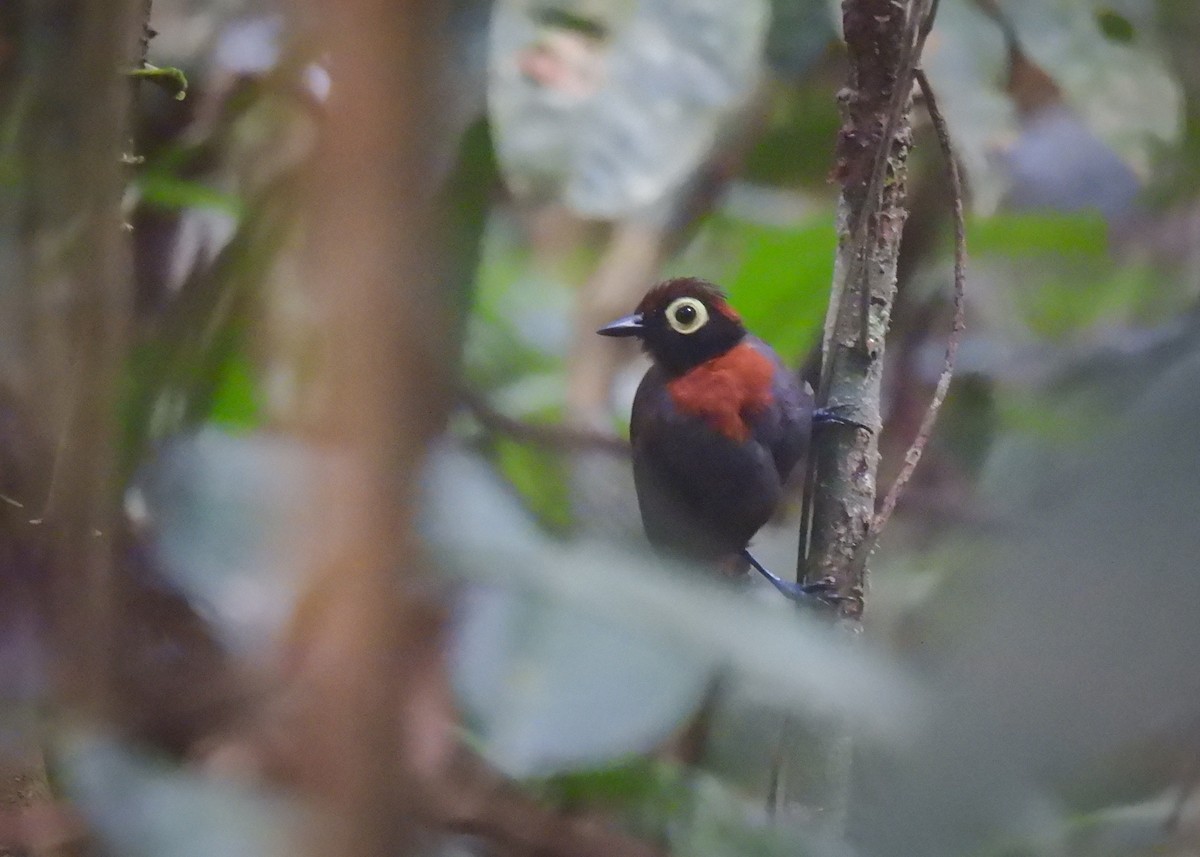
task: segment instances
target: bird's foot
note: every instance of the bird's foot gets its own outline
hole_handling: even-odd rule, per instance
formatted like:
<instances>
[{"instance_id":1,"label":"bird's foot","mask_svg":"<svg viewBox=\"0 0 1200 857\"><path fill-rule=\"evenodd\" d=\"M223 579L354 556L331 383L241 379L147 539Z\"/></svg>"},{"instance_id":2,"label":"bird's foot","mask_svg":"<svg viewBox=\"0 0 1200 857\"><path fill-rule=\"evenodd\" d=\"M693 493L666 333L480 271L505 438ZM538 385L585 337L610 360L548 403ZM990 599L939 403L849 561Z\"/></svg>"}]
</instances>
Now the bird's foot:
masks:
<instances>
[{"instance_id":1,"label":"bird's foot","mask_svg":"<svg viewBox=\"0 0 1200 857\"><path fill-rule=\"evenodd\" d=\"M865 424L842 415L842 412L850 410L850 406L844 405L835 405L827 407L815 409L812 414L812 421L814 426L818 426L831 424L846 425L865 430L869 433L873 433L872 429Z\"/></svg>"},{"instance_id":2,"label":"bird's foot","mask_svg":"<svg viewBox=\"0 0 1200 857\"><path fill-rule=\"evenodd\" d=\"M852 599L839 593L836 587L836 582L831 576L815 582L804 584L783 580L760 564L747 549L741 552L741 556L758 572L762 575L782 594L790 600L797 603L806 603L826 608L833 608Z\"/></svg>"},{"instance_id":3,"label":"bird's foot","mask_svg":"<svg viewBox=\"0 0 1200 857\"><path fill-rule=\"evenodd\" d=\"M815 599L828 606L835 607L855 600L854 596L843 595L839 592L836 580L832 577L826 577L812 583L802 584L794 584L806 597Z\"/></svg>"}]
</instances>

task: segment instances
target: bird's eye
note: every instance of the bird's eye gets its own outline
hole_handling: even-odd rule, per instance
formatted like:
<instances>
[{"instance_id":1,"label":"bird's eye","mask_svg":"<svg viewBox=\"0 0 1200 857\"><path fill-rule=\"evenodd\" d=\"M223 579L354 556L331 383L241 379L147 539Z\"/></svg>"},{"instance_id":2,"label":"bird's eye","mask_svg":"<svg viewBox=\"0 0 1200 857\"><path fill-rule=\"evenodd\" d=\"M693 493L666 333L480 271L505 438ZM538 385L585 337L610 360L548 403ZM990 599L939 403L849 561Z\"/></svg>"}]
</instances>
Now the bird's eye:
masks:
<instances>
[{"instance_id":1,"label":"bird's eye","mask_svg":"<svg viewBox=\"0 0 1200 857\"><path fill-rule=\"evenodd\" d=\"M667 308L666 313L667 321L674 330L682 334L690 334L696 332L708 322L709 317L707 309L701 301L695 298L687 297L676 298Z\"/></svg>"}]
</instances>

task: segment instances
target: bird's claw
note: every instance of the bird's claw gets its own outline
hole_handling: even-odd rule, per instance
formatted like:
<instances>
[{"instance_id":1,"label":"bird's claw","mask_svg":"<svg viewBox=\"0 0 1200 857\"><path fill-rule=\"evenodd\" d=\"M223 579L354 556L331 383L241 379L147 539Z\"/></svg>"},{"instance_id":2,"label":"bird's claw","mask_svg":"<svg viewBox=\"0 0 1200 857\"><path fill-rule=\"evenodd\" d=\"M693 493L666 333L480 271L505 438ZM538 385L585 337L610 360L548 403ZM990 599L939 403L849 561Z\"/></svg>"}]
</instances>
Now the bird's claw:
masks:
<instances>
[{"instance_id":1,"label":"bird's claw","mask_svg":"<svg viewBox=\"0 0 1200 857\"><path fill-rule=\"evenodd\" d=\"M818 426L832 424L845 425L864 430L869 433L873 433L872 429L865 424L842 415L841 411L850 410L848 405L835 405L816 409L812 412L812 422L814 426Z\"/></svg>"},{"instance_id":2,"label":"bird's claw","mask_svg":"<svg viewBox=\"0 0 1200 857\"><path fill-rule=\"evenodd\" d=\"M814 599L826 606L835 607L854 601L854 596L839 593L837 581L830 576L811 583L797 584L797 589L806 597Z\"/></svg>"}]
</instances>

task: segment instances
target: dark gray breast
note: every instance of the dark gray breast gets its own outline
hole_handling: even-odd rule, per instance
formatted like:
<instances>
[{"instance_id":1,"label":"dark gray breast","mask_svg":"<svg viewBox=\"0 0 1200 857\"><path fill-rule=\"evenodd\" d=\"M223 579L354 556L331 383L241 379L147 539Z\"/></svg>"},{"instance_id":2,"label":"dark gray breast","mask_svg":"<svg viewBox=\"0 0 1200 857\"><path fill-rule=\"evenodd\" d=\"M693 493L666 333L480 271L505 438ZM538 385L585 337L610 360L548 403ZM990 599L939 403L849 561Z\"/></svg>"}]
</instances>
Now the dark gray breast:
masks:
<instances>
[{"instance_id":1,"label":"dark gray breast","mask_svg":"<svg viewBox=\"0 0 1200 857\"><path fill-rule=\"evenodd\" d=\"M714 559L739 552L768 520L781 500L784 482L805 453L809 435L812 399L796 377L784 368L772 351L757 339L748 340L777 366L772 405L748 421L752 436L740 443L717 432L702 418L678 411L667 390L667 375L656 365L646 372L635 396L631 421L634 474L642 520L649 540L657 546L698 558Z\"/></svg>"}]
</instances>

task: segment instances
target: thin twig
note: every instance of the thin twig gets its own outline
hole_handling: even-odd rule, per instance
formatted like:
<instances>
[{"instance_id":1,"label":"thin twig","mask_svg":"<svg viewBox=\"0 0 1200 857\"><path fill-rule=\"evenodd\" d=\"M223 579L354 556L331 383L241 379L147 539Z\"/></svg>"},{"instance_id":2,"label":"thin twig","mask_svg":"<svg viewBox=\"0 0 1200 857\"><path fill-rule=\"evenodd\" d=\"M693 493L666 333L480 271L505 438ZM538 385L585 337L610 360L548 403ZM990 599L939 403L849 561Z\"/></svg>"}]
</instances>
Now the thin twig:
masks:
<instances>
[{"instance_id":1,"label":"thin twig","mask_svg":"<svg viewBox=\"0 0 1200 857\"><path fill-rule=\"evenodd\" d=\"M890 518L928 443L952 379L958 350L965 327L964 297L965 291L966 242L961 177L947 126L923 69L915 70L915 78L920 88L944 158L950 187L955 239L953 285L953 325L947 340L943 366L932 398L927 408L918 431L906 454L904 463L873 521L870 534L860 549L857 561L864 562Z\"/></svg>"}]
</instances>

